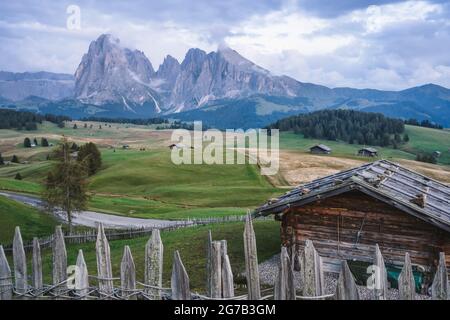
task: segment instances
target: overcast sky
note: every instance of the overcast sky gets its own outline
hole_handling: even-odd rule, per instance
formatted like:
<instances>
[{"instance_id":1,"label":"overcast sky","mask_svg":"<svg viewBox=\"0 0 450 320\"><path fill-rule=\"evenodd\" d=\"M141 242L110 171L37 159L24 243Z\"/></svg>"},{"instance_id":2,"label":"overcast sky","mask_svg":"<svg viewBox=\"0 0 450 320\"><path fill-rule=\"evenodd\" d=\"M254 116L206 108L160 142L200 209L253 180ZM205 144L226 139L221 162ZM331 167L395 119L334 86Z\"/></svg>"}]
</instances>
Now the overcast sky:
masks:
<instances>
[{"instance_id":1,"label":"overcast sky","mask_svg":"<svg viewBox=\"0 0 450 320\"><path fill-rule=\"evenodd\" d=\"M110 33L119 38L125 46L143 50L156 69L168 53L182 61L187 50L193 46L208 51L216 50L219 45L228 45L249 59L276 74L286 74L300 81L326 85L331 87L348 86L360 88L399 89L429 83L439 84L450 88L450 1L389 1L341 0L337 1L309 0L229 0L225 1L203 0L183 0L81 1L21 0L0 2L0 70L20 72L45 70L55 72L74 73L90 42L103 33ZM67 28L67 20L73 16L66 11L71 4L80 7L80 29Z\"/></svg>"}]
</instances>

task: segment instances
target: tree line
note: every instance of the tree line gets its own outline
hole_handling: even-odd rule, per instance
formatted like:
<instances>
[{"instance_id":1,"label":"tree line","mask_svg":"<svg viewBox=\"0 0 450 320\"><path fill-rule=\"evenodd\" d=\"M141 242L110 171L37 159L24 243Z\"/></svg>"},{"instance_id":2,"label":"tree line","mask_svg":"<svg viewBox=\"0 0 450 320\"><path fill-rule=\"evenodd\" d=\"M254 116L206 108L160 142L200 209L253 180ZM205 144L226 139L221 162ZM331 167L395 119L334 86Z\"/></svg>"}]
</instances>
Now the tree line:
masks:
<instances>
[{"instance_id":1,"label":"tree line","mask_svg":"<svg viewBox=\"0 0 450 320\"><path fill-rule=\"evenodd\" d=\"M347 142L351 144L362 144L383 146L394 145L394 147L401 143L406 142L410 139L407 135L401 136L404 132L405 128L403 120L389 118L379 113L370 113L351 110L322 110L311 113L292 116L279 120L266 128L271 129L278 129L281 131L292 131L297 134L303 134L305 138L310 138L332 140L339 140Z\"/></svg>"},{"instance_id":2,"label":"tree line","mask_svg":"<svg viewBox=\"0 0 450 320\"><path fill-rule=\"evenodd\" d=\"M143 125L160 124L169 123L169 120L161 118L155 118L139 119L117 118L95 117L91 116L93 117L86 117L81 119L80 121L87 121L96 122L111 123L130 124L139 125Z\"/></svg>"},{"instance_id":3,"label":"tree line","mask_svg":"<svg viewBox=\"0 0 450 320\"><path fill-rule=\"evenodd\" d=\"M409 120L405 120L405 124L410 125L423 127L437 129L442 130L443 128L443 126L435 123L428 120L423 120L419 122L417 119L407 119Z\"/></svg>"},{"instance_id":4,"label":"tree line","mask_svg":"<svg viewBox=\"0 0 450 320\"><path fill-rule=\"evenodd\" d=\"M40 144L39 143L36 137L35 139L34 137L33 142L29 137L25 137L24 140L23 144L25 148L30 148L34 145L35 147L41 145L43 147L49 147L50 144L49 143L47 138L43 137L41 139Z\"/></svg>"},{"instance_id":5,"label":"tree line","mask_svg":"<svg viewBox=\"0 0 450 320\"><path fill-rule=\"evenodd\" d=\"M64 123L64 121L71 121L71 117L48 114L43 115L28 111L20 111L5 109L0 109L0 129L12 129L32 131L33 130L37 130L37 125L42 123L44 121L48 121L57 124Z\"/></svg>"}]
</instances>

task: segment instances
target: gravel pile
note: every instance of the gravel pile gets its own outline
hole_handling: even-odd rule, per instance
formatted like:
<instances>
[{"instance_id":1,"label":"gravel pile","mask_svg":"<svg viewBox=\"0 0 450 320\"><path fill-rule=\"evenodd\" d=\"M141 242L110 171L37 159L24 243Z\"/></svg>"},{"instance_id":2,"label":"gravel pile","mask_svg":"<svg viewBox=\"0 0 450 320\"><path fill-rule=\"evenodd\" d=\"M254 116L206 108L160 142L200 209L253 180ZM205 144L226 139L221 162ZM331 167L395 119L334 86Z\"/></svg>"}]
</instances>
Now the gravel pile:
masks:
<instances>
[{"instance_id":1,"label":"gravel pile","mask_svg":"<svg viewBox=\"0 0 450 320\"><path fill-rule=\"evenodd\" d=\"M279 262L280 255L278 254L260 264L259 265L260 280L262 284L273 286L276 278L278 274ZM333 294L335 293L338 276L338 274L332 273L324 273L325 281L324 280L326 294ZM360 295L361 300L372 300L372 292L367 287L363 286L358 286L358 290ZM388 300L398 300L398 289L389 289L388 292ZM300 272L294 272L295 281L295 285L298 291L302 287L302 283L300 275ZM416 295L416 300L428 300L432 298L425 295Z\"/></svg>"}]
</instances>

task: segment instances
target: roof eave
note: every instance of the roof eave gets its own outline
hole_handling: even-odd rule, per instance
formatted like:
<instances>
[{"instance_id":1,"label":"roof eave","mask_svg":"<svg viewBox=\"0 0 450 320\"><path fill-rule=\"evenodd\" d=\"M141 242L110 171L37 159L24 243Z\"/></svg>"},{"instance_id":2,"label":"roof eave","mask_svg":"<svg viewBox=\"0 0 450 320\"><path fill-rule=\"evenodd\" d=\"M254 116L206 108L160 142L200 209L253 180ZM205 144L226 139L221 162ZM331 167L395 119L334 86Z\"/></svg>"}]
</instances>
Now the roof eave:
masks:
<instances>
[{"instance_id":1,"label":"roof eave","mask_svg":"<svg viewBox=\"0 0 450 320\"><path fill-rule=\"evenodd\" d=\"M341 194L355 189L408 213L415 217L432 224L450 233L450 224L429 212L412 203L407 202L392 196L356 177L352 177L347 181L333 187L299 196L289 198L273 204L265 205L254 210L253 214L255 217L281 213L287 209L295 207L299 207L313 202L322 199Z\"/></svg>"}]
</instances>

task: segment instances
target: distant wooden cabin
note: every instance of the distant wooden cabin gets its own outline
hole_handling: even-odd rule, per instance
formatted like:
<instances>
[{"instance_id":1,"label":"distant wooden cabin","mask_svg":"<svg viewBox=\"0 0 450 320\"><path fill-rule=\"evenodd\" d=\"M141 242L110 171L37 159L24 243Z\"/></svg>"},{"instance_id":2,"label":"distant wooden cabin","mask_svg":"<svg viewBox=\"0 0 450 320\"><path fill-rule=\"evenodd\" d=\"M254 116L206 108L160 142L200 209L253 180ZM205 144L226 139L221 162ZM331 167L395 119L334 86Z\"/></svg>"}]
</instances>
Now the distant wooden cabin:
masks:
<instances>
[{"instance_id":1,"label":"distant wooden cabin","mask_svg":"<svg viewBox=\"0 0 450 320\"><path fill-rule=\"evenodd\" d=\"M363 148L358 151L358 155L360 156L371 157L377 157L378 155L378 153L377 149L368 147L364 148Z\"/></svg>"},{"instance_id":2,"label":"distant wooden cabin","mask_svg":"<svg viewBox=\"0 0 450 320\"><path fill-rule=\"evenodd\" d=\"M432 271L437 264L439 252L445 252L447 265L450 266L450 187L420 174L385 160L381 160L356 168L318 179L297 188L276 199L272 199L254 211L255 216L266 216L272 214L281 222L281 238L283 245L290 247L294 245L297 250L301 249L307 239L311 239L319 253L329 265L339 266L339 260L353 260L372 263L376 244L378 244L387 264L403 266L405 253L409 253L413 264L425 271Z\"/></svg>"},{"instance_id":3,"label":"distant wooden cabin","mask_svg":"<svg viewBox=\"0 0 450 320\"><path fill-rule=\"evenodd\" d=\"M310 148L310 153L315 154L330 154L332 150L332 149L327 146L323 144L318 144L320 145L316 145Z\"/></svg>"},{"instance_id":4,"label":"distant wooden cabin","mask_svg":"<svg viewBox=\"0 0 450 320\"><path fill-rule=\"evenodd\" d=\"M441 156L441 152L439 151L434 151L433 153L433 157L438 158Z\"/></svg>"}]
</instances>

